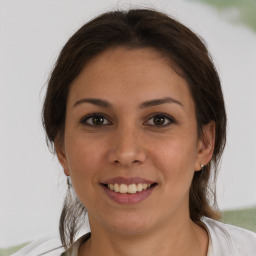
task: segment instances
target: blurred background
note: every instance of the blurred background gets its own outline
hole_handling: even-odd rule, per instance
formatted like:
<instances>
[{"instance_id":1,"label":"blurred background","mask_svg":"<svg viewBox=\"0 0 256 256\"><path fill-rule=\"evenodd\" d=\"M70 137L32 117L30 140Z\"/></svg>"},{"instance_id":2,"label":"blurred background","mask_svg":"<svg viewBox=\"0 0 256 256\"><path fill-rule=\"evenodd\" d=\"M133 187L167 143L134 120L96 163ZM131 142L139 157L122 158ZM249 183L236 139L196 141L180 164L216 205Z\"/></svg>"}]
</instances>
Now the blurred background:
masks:
<instances>
[{"instance_id":1,"label":"blurred background","mask_svg":"<svg viewBox=\"0 0 256 256\"><path fill-rule=\"evenodd\" d=\"M100 13L111 10L136 7L155 8L176 18L204 38L212 55L222 82L228 117L228 137L226 149L224 154L218 179L217 190L219 207L224 213L223 221L242 226L256 231L256 117L256 77L256 0L167 0L135 1L97 0L92 1L78 0L22 0L0 0L0 165L0 248L4 248L45 237L58 234L58 221L66 189L66 180L55 156L50 153L45 142L45 135L41 123L41 109L48 77L60 50L68 39L83 24ZM7 249L0 249L0 256L7 255Z\"/></svg>"}]
</instances>

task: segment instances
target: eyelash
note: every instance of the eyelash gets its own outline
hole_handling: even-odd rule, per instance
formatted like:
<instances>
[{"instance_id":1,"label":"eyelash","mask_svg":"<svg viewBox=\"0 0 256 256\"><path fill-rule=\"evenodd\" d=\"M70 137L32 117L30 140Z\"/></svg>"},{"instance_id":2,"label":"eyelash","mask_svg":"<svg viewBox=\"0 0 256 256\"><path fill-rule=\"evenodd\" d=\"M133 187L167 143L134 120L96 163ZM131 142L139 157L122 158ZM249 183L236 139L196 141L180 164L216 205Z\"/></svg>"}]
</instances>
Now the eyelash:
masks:
<instances>
[{"instance_id":1,"label":"eyelash","mask_svg":"<svg viewBox=\"0 0 256 256\"><path fill-rule=\"evenodd\" d=\"M99 118L107 119L104 114L100 113L93 113L86 116L81 119L80 123L87 126L98 128L100 128L105 125L109 125L111 124L107 124L95 125L87 123L88 120L94 117ZM160 117L168 120L168 123L163 125L148 125L150 126L154 126L159 128L163 128L168 126L174 123L176 123L176 120L169 115L165 113L159 112L160 113L155 113L149 117L147 122L153 118L158 116Z\"/></svg>"}]
</instances>

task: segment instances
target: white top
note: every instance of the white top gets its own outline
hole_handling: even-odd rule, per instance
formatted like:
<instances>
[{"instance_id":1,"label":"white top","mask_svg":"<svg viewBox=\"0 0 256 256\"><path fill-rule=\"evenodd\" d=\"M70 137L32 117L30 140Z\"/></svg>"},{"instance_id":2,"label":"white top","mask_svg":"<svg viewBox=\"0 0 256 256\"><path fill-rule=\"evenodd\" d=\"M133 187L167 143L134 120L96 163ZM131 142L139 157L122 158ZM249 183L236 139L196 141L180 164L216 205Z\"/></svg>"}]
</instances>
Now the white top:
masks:
<instances>
[{"instance_id":1,"label":"white top","mask_svg":"<svg viewBox=\"0 0 256 256\"><path fill-rule=\"evenodd\" d=\"M256 256L256 233L237 227L219 222L208 218L203 218L202 220L208 232L209 238L209 243L207 256ZM39 240L28 245L23 248L11 256L78 256L78 252L80 245L86 241L90 236L90 232L81 237L66 251L64 249L61 245L59 238L57 237Z\"/></svg>"},{"instance_id":2,"label":"white top","mask_svg":"<svg viewBox=\"0 0 256 256\"><path fill-rule=\"evenodd\" d=\"M205 225L208 232L209 238L209 243L208 252L207 256L256 256L256 233L237 227L219 222L208 218L203 218L203 222Z\"/></svg>"}]
</instances>

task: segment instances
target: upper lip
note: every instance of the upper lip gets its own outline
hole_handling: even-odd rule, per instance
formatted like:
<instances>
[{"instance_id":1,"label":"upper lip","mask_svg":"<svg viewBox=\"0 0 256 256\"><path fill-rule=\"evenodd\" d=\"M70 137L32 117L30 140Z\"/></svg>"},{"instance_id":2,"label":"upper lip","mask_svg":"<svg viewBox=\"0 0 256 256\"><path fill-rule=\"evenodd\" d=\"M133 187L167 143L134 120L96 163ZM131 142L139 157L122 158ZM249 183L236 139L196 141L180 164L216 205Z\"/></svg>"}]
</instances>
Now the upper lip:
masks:
<instances>
[{"instance_id":1,"label":"upper lip","mask_svg":"<svg viewBox=\"0 0 256 256\"><path fill-rule=\"evenodd\" d=\"M152 184L156 183L156 182L146 179L139 177L132 177L126 178L128 177L124 177L118 176L120 177L115 177L108 179L105 180L100 183L105 184L127 184L125 185L132 184L137 184L141 183L144 184L144 183L148 184Z\"/></svg>"}]
</instances>

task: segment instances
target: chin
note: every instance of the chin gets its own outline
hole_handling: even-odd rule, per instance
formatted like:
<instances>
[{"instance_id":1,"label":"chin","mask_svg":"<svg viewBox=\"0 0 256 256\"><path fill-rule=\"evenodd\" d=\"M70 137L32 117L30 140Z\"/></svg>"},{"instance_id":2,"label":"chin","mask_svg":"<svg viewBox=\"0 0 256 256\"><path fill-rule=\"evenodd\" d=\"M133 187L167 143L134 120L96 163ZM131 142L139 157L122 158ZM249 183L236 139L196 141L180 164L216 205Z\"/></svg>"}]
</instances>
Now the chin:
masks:
<instances>
[{"instance_id":1,"label":"chin","mask_svg":"<svg viewBox=\"0 0 256 256\"><path fill-rule=\"evenodd\" d=\"M114 223L112 220L109 224L109 226L112 232L113 232L120 235L128 235L126 236L133 235L139 235L144 233L151 229L153 225L152 226L152 221L148 220L150 219L143 216L137 216L139 215L133 216L127 216L128 214L125 217L116 219L115 219Z\"/></svg>"}]
</instances>

